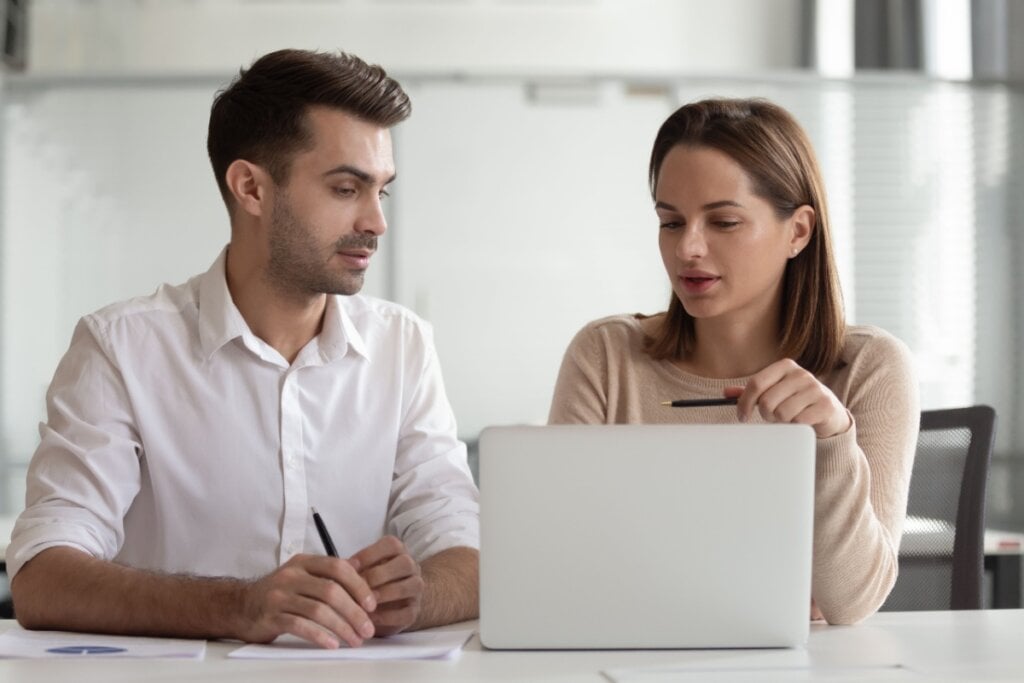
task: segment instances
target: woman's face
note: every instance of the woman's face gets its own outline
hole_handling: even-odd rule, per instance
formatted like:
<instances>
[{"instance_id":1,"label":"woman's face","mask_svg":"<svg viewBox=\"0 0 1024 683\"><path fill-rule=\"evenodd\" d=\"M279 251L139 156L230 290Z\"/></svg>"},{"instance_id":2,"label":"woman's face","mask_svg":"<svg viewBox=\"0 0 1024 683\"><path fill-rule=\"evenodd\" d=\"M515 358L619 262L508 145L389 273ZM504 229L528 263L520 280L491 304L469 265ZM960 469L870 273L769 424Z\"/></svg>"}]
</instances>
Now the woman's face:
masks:
<instances>
[{"instance_id":1,"label":"woman's face","mask_svg":"<svg viewBox=\"0 0 1024 683\"><path fill-rule=\"evenodd\" d=\"M803 205L788 219L779 219L770 203L755 194L746 172L730 157L712 148L676 146L666 156L661 166L655 191L655 207L659 221L659 242L662 259L676 295L689 315L697 319L723 319L731 322L756 321L779 310L786 261L806 245L813 225L813 209Z\"/></svg>"}]
</instances>

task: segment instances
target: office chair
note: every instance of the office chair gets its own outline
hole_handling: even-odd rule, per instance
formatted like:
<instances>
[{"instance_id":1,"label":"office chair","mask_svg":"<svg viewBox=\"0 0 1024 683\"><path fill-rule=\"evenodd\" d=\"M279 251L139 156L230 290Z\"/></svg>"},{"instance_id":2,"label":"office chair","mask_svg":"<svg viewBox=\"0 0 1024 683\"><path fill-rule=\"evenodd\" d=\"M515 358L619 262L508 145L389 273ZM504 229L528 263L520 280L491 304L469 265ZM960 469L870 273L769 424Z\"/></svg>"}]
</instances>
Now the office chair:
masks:
<instances>
[{"instance_id":1,"label":"office chair","mask_svg":"<svg viewBox=\"0 0 1024 683\"><path fill-rule=\"evenodd\" d=\"M908 517L899 554L899 575L892 591L881 609L887 611L981 609L983 604L984 520L986 486L995 430L995 411L989 406L980 405L962 408L922 411L920 431L911 477L908 504Z\"/></svg>"}]
</instances>

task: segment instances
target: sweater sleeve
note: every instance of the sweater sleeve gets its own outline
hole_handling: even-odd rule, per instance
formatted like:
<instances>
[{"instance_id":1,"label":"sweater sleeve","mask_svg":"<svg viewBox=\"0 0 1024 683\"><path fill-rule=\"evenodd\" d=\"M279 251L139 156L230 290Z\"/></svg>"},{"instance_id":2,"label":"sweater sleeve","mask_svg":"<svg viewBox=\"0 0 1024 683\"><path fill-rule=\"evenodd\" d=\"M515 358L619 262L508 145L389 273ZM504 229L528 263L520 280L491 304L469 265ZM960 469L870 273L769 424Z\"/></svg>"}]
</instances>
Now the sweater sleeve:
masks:
<instances>
[{"instance_id":1,"label":"sweater sleeve","mask_svg":"<svg viewBox=\"0 0 1024 683\"><path fill-rule=\"evenodd\" d=\"M608 421L608 400L605 380L607 373L604 350L600 338L600 329L592 323L581 330L570 343L564 355L556 383L549 415L549 424L602 424Z\"/></svg>"},{"instance_id":2,"label":"sweater sleeve","mask_svg":"<svg viewBox=\"0 0 1024 683\"><path fill-rule=\"evenodd\" d=\"M896 579L898 568L897 557L906 511L910 477L920 420L918 386L908 349L899 340L884 334L871 337L850 360L847 395L843 399L854 420L848 432L818 441L816 476L813 577L812 595L828 623L855 623L874 613L886 599Z\"/></svg>"}]
</instances>

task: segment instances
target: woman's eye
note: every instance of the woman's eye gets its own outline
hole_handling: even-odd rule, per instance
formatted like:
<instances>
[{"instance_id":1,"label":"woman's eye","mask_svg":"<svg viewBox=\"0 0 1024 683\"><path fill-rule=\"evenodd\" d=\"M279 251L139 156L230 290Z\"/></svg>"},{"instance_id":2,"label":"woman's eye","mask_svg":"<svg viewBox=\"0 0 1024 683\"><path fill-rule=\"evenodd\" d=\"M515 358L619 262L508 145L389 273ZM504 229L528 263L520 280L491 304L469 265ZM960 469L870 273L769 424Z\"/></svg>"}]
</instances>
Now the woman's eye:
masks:
<instances>
[{"instance_id":1,"label":"woman's eye","mask_svg":"<svg viewBox=\"0 0 1024 683\"><path fill-rule=\"evenodd\" d=\"M379 193L379 197L382 199L388 197L390 197L390 193L385 189L381 189Z\"/></svg>"},{"instance_id":2,"label":"woman's eye","mask_svg":"<svg viewBox=\"0 0 1024 683\"><path fill-rule=\"evenodd\" d=\"M659 228L664 229L672 230L677 228L682 227L682 223L678 221L664 221L659 223Z\"/></svg>"},{"instance_id":3,"label":"woman's eye","mask_svg":"<svg viewBox=\"0 0 1024 683\"><path fill-rule=\"evenodd\" d=\"M725 229L734 227L738 225L740 221L719 220L721 221L714 221L713 223L716 227Z\"/></svg>"}]
</instances>

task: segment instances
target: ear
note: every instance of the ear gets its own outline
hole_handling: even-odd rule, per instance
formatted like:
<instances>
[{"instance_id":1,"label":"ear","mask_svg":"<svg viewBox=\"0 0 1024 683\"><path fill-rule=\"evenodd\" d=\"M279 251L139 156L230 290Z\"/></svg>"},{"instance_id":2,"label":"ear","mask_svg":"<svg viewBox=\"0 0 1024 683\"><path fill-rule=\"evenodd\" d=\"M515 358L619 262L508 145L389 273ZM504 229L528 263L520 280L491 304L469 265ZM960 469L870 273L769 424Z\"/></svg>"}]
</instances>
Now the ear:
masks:
<instances>
[{"instance_id":1,"label":"ear","mask_svg":"<svg viewBox=\"0 0 1024 683\"><path fill-rule=\"evenodd\" d=\"M227 188L233 197L237 208L245 213L254 216L262 216L268 209L267 201L270 195L269 190L273 183L272 179L267 171L258 165L242 159L236 159L229 166L225 174Z\"/></svg>"},{"instance_id":2,"label":"ear","mask_svg":"<svg viewBox=\"0 0 1024 683\"><path fill-rule=\"evenodd\" d=\"M789 219L791 234L789 245L790 251L790 258L794 257L802 251L810 241L816 226L816 214L813 208L808 205L802 205L796 209Z\"/></svg>"}]
</instances>

